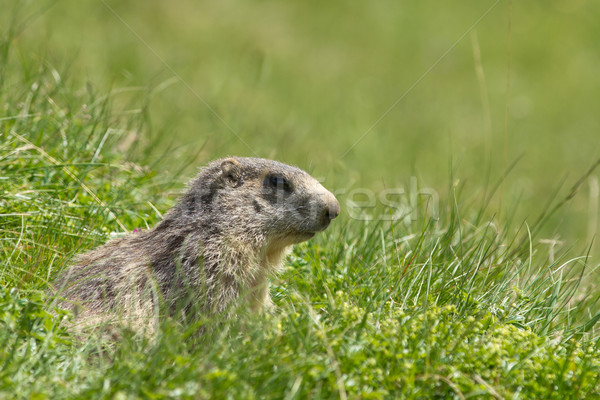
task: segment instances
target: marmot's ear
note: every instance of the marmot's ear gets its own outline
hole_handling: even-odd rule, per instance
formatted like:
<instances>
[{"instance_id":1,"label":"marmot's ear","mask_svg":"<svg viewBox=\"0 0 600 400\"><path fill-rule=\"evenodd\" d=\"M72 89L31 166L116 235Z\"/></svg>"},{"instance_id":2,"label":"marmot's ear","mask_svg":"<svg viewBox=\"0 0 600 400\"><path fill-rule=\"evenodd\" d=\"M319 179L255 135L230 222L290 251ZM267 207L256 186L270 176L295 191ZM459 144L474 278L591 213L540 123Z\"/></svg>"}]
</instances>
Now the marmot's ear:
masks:
<instances>
[{"instance_id":1,"label":"marmot's ear","mask_svg":"<svg viewBox=\"0 0 600 400\"><path fill-rule=\"evenodd\" d=\"M221 164L222 178L222 182L228 185L235 186L239 181L241 177L240 164L238 161L233 158L228 158L223 160Z\"/></svg>"}]
</instances>

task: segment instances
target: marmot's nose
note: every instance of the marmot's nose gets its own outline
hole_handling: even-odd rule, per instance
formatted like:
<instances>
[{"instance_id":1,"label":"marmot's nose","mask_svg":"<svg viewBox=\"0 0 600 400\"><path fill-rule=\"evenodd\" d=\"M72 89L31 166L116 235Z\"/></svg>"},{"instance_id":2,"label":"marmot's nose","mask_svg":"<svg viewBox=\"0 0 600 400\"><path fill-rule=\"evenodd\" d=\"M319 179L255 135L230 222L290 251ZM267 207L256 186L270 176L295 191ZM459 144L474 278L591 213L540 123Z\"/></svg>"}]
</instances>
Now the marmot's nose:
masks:
<instances>
[{"instance_id":1,"label":"marmot's nose","mask_svg":"<svg viewBox=\"0 0 600 400\"><path fill-rule=\"evenodd\" d=\"M340 212L340 205L336 198L333 196L331 196L326 207L326 214L327 218L331 221L332 220L338 216Z\"/></svg>"},{"instance_id":2,"label":"marmot's nose","mask_svg":"<svg viewBox=\"0 0 600 400\"><path fill-rule=\"evenodd\" d=\"M332 193L324 189L320 194L320 199L315 205L317 206L316 211L317 211L316 218L317 230L323 230L327 228L332 220L338 216L340 212L340 205L338 201Z\"/></svg>"}]
</instances>

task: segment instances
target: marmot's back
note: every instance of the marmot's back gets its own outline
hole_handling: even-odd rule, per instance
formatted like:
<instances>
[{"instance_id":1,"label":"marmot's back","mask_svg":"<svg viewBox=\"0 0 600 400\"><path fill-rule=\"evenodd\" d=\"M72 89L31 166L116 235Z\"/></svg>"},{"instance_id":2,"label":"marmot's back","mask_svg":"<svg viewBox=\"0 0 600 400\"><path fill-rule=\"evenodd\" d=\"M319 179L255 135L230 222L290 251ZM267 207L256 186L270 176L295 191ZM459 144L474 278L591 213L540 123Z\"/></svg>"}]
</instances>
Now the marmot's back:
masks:
<instances>
[{"instance_id":1,"label":"marmot's back","mask_svg":"<svg viewBox=\"0 0 600 400\"><path fill-rule=\"evenodd\" d=\"M64 297L63 305L74 309L83 325L114 319L129 320L129 326L146 325L146 319L154 321L163 303L169 310L184 309L192 304L200 305L207 314L229 312L234 302L241 300L256 312L270 305L267 276L278 269L290 245L307 240L327 227L340 211L339 202L320 183L299 168L266 159L233 157L212 162L191 181L185 194L156 227L148 231L130 234L80 256L61 276L56 285L58 295Z\"/></svg>"}]
</instances>

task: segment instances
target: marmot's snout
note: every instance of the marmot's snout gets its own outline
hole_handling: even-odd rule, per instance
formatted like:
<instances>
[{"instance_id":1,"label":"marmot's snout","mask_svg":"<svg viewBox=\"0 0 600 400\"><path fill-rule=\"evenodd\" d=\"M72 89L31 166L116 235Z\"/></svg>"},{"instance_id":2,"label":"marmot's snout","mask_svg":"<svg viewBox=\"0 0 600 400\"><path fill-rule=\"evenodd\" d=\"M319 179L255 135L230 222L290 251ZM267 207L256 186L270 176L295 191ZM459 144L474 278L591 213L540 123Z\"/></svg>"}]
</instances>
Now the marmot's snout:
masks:
<instances>
[{"instance_id":1,"label":"marmot's snout","mask_svg":"<svg viewBox=\"0 0 600 400\"><path fill-rule=\"evenodd\" d=\"M321 215L320 222L323 230L329 226L330 222L338 216L340 212L340 205L338 201L333 194L327 191L325 196L324 203Z\"/></svg>"}]
</instances>

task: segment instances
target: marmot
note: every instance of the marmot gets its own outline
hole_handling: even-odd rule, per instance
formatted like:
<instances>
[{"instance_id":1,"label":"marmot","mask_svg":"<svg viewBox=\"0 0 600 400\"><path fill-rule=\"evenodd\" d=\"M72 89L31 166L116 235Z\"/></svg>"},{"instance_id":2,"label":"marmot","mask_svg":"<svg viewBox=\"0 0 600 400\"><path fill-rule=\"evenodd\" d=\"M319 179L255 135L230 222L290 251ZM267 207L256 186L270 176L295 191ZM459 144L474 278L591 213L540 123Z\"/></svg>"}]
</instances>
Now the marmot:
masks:
<instances>
[{"instance_id":1,"label":"marmot","mask_svg":"<svg viewBox=\"0 0 600 400\"><path fill-rule=\"evenodd\" d=\"M196 304L206 314L229 313L237 301L254 312L271 306L267 277L280 268L283 257L291 245L307 240L326 228L340 212L340 206L334 195L328 191L315 179L301 169L271 160L256 158L231 157L214 161L200 171L180 200L153 229L129 234L79 256L60 276L55 285L62 306L76 311L76 324L84 327L119 320L134 328L153 325L158 315L166 311L185 310Z\"/></svg>"}]
</instances>

